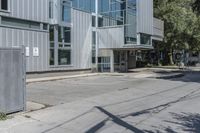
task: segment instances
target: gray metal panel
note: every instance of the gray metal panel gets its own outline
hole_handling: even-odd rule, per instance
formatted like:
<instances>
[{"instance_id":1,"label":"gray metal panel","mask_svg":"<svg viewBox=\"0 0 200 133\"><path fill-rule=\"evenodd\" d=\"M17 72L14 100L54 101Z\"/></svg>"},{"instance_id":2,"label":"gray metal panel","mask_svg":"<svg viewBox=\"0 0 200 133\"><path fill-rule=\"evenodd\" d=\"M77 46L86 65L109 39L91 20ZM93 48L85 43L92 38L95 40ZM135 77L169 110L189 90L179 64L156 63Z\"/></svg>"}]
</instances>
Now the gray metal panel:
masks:
<instances>
[{"instance_id":1,"label":"gray metal panel","mask_svg":"<svg viewBox=\"0 0 200 133\"><path fill-rule=\"evenodd\" d=\"M153 0L137 0L137 22L138 20L137 24L138 28L137 31L140 33L145 33L151 35L153 35Z\"/></svg>"},{"instance_id":2,"label":"gray metal panel","mask_svg":"<svg viewBox=\"0 0 200 133\"><path fill-rule=\"evenodd\" d=\"M73 9L72 10L72 23L73 25L71 30L72 38L72 64L75 70L76 69L84 69L91 68L91 52L92 44L91 46L92 33L92 29L91 25L92 21L92 15L88 13Z\"/></svg>"},{"instance_id":3,"label":"gray metal panel","mask_svg":"<svg viewBox=\"0 0 200 133\"><path fill-rule=\"evenodd\" d=\"M120 27L106 28L100 28L99 27L98 32L99 40L98 38L99 44L99 48L122 48L124 45L124 27L122 26L118 26Z\"/></svg>"},{"instance_id":4,"label":"gray metal panel","mask_svg":"<svg viewBox=\"0 0 200 133\"><path fill-rule=\"evenodd\" d=\"M164 38L164 22L163 21L156 18L154 18L153 29L153 36L156 37L160 38L160 39Z\"/></svg>"},{"instance_id":5,"label":"gray metal panel","mask_svg":"<svg viewBox=\"0 0 200 133\"><path fill-rule=\"evenodd\" d=\"M0 27L0 47L13 47L20 46L24 45L25 47L29 47L30 52L30 56L26 57L27 63L26 68L28 73L29 72L40 71L44 71L48 70L48 64L49 40L49 33L47 32L30 31L28 30L16 29L5 27ZM33 47L38 47L39 49L39 57L33 57Z\"/></svg>"},{"instance_id":6,"label":"gray metal panel","mask_svg":"<svg viewBox=\"0 0 200 133\"><path fill-rule=\"evenodd\" d=\"M9 13L0 13L2 15L4 15L17 18L30 20L42 22L48 22L48 12L49 0L11 0L11 1L10 5L9 10L10 8Z\"/></svg>"},{"instance_id":7,"label":"gray metal panel","mask_svg":"<svg viewBox=\"0 0 200 133\"><path fill-rule=\"evenodd\" d=\"M1 93L0 102L0 112L9 113L25 110L25 73L24 68L25 70L24 63L24 54L20 48L0 48L0 72L1 70L0 79L0 95Z\"/></svg>"}]
</instances>

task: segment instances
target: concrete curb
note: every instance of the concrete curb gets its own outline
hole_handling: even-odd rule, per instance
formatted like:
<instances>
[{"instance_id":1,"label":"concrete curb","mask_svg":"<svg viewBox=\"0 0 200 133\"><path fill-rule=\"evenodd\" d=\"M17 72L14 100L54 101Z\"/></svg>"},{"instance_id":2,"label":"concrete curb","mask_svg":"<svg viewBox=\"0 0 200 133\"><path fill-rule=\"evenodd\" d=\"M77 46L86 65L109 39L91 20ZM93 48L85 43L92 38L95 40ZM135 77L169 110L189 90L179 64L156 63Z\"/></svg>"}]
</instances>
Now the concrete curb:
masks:
<instances>
[{"instance_id":1,"label":"concrete curb","mask_svg":"<svg viewBox=\"0 0 200 133\"><path fill-rule=\"evenodd\" d=\"M62 76L50 77L38 78L32 79L28 79L26 80L26 84L40 82L54 81L57 80L69 79L73 78L86 77L92 76L105 75L105 76L107 75L111 76L109 75L114 76L124 76L123 74L115 73L92 73L90 74L86 74L74 75L68 76L70 75L66 76Z\"/></svg>"}]
</instances>

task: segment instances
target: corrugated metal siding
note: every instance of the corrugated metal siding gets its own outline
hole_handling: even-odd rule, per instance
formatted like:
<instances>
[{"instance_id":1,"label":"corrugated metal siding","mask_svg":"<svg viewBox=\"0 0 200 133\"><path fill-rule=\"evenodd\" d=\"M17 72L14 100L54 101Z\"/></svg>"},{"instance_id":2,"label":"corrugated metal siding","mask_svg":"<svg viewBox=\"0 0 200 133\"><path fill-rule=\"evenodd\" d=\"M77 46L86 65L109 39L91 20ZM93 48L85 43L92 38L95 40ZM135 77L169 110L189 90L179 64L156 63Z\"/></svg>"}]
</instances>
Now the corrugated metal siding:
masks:
<instances>
[{"instance_id":1,"label":"corrugated metal siding","mask_svg":"<svg viewBox=\"0 0 200 133\"><path fill-rule=\"evenodd\" d=\"M48 70L48 54L49 50L48 46L49 42L49 33L47 32L45 32L30 31L26 30L16 29L5 27L0 27L0 47L15 47L23 45L30 48L30 56L25 58L27 58L27 66L26 64L27 70L28 72L37 71L43 71ZM39 49L39 57L33 57L33 47L38 47Z\"/></svg>"},{"instance_id":2,"label":"corrugated metal siding","mask_svg":"<svg viewBox=\"0 0 200 133\"><path fill-rule=\"evenodd\" d=\"M153 34L153 0L137 0L137 11L138 21L137 23L138 27L137 31L140 33L145 33L151 35Z\"/></svg>"},{"instance_id":3,"label":"corrugated metal siding","mask_svg":"<svg viewBox=\"0 0 200 133\"><path fill-rule=\"evenodd\" d=\"M122 48L124 45L124 28L122 25L121 27L105 28L101 28L98 30L99 40L98 39L99 43L99 48Z\"/></svg>"},{"instance_id":4,"label":"corrugated metal siding","mask_svg":"<svg viewBox=\"0 0 200 133\"><path fill-rule=\"evenodd\" d=\"M11 0L10 11L10 13L6 15L9 15L7 16L18 18L30 20L44 22L48 22L48 8L49 4L48 1L50 0Z\"/></svg>"},{"instance_id":5,"label":"corrugated metal siding","mask_svg":"<svg viewBox=\"0 0 200 133\"><path fill-rule=\"evenodd\" d=\"M79 11L74 9L72 11L72 25L73 23L72 30L72 65L73 65L75 69L84 69L91 68L91 51L92 45L91 47L92 33L92 29L91 25L92 21L92 15L88 13Z\"/></svg>"}]
</instances>

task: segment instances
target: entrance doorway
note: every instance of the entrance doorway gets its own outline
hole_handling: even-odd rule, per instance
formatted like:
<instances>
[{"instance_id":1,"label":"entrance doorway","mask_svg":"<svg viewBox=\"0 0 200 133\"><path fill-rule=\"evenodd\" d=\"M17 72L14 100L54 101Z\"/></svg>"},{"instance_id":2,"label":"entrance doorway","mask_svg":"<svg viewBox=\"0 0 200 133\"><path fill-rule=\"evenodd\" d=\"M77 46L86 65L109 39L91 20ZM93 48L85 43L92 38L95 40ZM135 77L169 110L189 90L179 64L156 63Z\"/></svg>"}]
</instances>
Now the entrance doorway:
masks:
<instances>
[{"instance_id":1,"label":"entrance doorway","mask_svg":"<svg viewBox=\"0 0 200 133\"><path fill-rule=\"evenodd\" d=\"M128 70L128 58L127 51L114 51L114 70L118 72L127 72Z\"/></svg>"}]
</instances>

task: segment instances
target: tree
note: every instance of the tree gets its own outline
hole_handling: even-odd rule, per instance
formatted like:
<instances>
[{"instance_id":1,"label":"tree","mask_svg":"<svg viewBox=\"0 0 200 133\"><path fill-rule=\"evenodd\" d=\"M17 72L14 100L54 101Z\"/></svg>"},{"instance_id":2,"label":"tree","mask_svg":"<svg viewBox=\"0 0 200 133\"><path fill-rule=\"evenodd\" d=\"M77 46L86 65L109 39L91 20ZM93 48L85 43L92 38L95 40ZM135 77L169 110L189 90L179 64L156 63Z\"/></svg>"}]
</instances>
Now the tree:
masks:
<instances>
[{"instance_id":1,"label":"tree","mask_svg":"<svg viewBox=\"0 0 200 133\"><path fill-rule=\"evenodd\" d=\"M194 0L194 3L192 5L193 9L196 13L200 14L200 0Z\"/></svg>"},{"instance_id":2,"label":"tree","mask_svg":"<svg viewBox=\"0 0 200 133\"><path fill-rule=\"evenodd\" d=\"M179 50L186 50L199 48L200 40L200 27L199 23L200 21L199 16L196 15L193 11L193 6L192 8L193 0L154 0L154 11L155 17L162 19L165 23L164 25L165 29L164 35L164 41L162 42L161 49L165 49L167 51L168 55L168 63L170 64L174 64L173 61L173 51L174 49Z\"/></svg>"}]
</instances>

